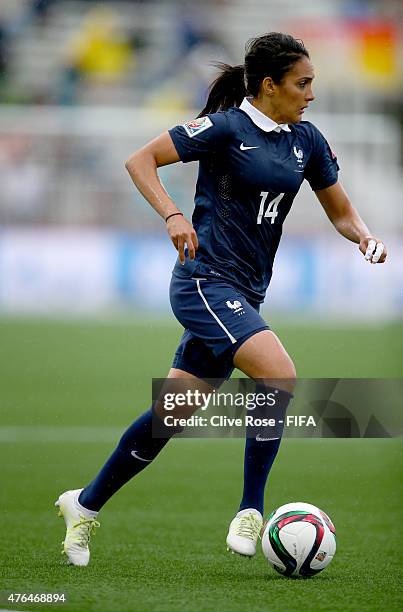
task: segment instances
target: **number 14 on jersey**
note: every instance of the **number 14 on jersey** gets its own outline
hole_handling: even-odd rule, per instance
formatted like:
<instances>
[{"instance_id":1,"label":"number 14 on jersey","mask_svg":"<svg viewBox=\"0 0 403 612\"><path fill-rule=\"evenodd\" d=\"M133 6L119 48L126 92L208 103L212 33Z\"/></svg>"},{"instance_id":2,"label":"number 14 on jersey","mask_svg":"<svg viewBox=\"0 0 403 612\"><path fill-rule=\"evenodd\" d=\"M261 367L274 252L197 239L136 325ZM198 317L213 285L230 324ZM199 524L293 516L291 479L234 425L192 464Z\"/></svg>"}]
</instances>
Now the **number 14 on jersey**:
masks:
<instances>
[{"instance_id":1,"label":"number 14 on jersey","mask_svg":"<svg viewBox=\"0 0 403 612\"><path fill-rule=\"evenodd\" d=\"M257 218L257 224L261 224L263 218L270 218L273 225L274 221L278 214L277 207L278 209L278 205L285 194L281 193L273 199L268 202L265 213L264 211L266 203L266 200L270 192L260 192L261 199L259 211Z\"/></svg>"}]
</instances>

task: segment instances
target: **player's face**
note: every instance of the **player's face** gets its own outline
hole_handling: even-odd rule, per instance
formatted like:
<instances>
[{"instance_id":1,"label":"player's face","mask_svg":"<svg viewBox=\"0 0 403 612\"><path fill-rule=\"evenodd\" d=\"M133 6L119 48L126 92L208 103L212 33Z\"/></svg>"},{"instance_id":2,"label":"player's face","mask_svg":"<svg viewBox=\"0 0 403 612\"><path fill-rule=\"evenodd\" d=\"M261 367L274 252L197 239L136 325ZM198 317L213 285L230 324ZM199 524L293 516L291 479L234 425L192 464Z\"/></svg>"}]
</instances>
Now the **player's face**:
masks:
<instances>
[{"instance_id":1,"label":"player's face","mask_svg":"<svg viewBox=\"0 0 403 612\"><path fill-rule=\"evenodd\" d=\"M283 78L280 84L274 84L271 97L271 103L275 111L279 123L296 123L302 120L304 111L307 107L315 98L312 91L312 83L314 76L313 66L308 58L304 57L297 62L293 66L286 74Z\"/></svg>"}]
</instances>

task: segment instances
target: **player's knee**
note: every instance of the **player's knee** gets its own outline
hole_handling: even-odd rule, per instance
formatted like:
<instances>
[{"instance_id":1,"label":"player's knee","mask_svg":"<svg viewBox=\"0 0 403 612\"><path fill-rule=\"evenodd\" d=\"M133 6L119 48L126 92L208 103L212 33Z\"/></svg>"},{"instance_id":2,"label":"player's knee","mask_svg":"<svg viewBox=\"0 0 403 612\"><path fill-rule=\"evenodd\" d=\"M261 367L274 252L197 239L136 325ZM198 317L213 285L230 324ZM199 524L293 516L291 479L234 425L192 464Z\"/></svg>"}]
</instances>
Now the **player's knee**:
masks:
<instances>
[{"instance_id":1,"label":"player's knee","mask_svg":"<svg viewBox=\"0 0 403 612\"><path fill-rule=\"evenodd\" d=\"M286 377L289 381L293 388L295 387L297 379L297 375L295 366L292 360L289 357L289 361L287 365L287 375Z\"/></svg>"},{"instance_id":2,"label":"player's knee","mask_svg":"<svg viewBox=\"0 0 403 612\"><path fill-rule=\"evenodd\" d=\"M287 387L286 390L292 394L294 390L296 385L297 379L297 375L295 366L291 359L290 358L290 362L287 368L287 375L285 379L287 383Z\"/></svg>"},{"instance_id":3,"label":"player's knee","mask_svg":"<svg viewBox=\"0 0 403 612\"><path fill-rule=\"evenodd\" d=\"M292 360L287 355L287 359L283 359L281 363L275 364L268 362L267 364L263 364L261 378L264 379L266 384L272 387L275 387L286 391L290 393L293 393L297 380L297 375L295 366Z\"/></svg>"}]
</instances>

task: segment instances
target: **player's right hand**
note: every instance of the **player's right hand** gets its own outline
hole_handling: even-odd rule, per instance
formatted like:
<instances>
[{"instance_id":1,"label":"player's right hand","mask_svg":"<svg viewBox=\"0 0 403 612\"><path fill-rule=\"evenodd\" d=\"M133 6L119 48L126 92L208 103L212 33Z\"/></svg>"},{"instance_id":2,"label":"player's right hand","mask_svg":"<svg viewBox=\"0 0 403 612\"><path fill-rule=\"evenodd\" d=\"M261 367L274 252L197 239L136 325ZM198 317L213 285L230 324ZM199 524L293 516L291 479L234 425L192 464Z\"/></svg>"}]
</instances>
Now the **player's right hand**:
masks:
<instances>
[{"instance_id":1,"label":"player's right hand","mask_svg":"<svg viewBox=\"0 0 403 612\"><path fill-rule=\"evenodd\" d=\"M198 246L198 240L197 235L191 223L182 216L180 215L175 215L167 220L167 228L168 234L179 254L179 259L182 266L185 262L185 248L187 247L190 260L194 260Z\"/></svg>"}]
</instances>

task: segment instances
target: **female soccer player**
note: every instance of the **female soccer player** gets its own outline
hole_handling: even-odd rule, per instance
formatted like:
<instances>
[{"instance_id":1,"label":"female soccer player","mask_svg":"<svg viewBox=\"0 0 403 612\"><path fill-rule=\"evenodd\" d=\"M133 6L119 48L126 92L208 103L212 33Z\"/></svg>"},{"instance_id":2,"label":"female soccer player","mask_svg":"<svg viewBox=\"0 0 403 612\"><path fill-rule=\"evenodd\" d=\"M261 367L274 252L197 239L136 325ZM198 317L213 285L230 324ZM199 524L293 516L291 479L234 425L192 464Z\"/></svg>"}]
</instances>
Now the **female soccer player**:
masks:
<instances>
[{"instance_id":1,"label":"female soccer player","mask_svg":"<svg viewBox=\"0 0 403 612\"><path fill-rule=\"evenodd\" d=\"M314 99L312 88L314 73L308 52L302 42L282 33L269 33L248 42L244 66L222 66L222 73L212 85L206 106L197 119L171 129L134 153L125 164L131 178L146 200L165 221L168 234L179 255L172 277L170 296L174 314L185 329L168 375L170 379L191 379L197 385L210 378L226 380L235 367L276 394L278 408L284 412L290 399L296 374L293 363L280 341L258 313L271 278L274 257L280 240L283 222L304 179L308 181L330 220L341 235L358 245L366 260L374 264L386 261L386 248L369 231L338 181L338 163L326 140L315 126L302 120L304 111ZM177 430L164 425L155 404L135 421L123 435L116 449L93 481L86 488L64 492L56 503L68 527L63 548L70 562L76 565L88 565L90 533L100 524L96 520L97 513L110 497L135 475L150 464ZM269 471L277 453L281 435L279 431L275 437L254 436L246 438L244 464L244 488L239 510L228 528L227 545L231 551L253 557L262 523L264 490ZM169 196L159 180L157 168L180 161L200 161L192 222L188 221ZM158 420L160 430L159 437L153 436L152 423Z\"/></svg>"}]
</instances>

